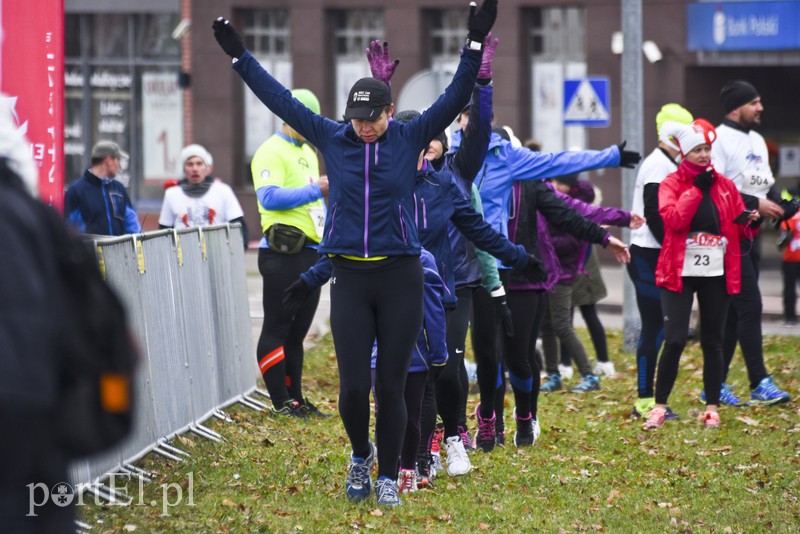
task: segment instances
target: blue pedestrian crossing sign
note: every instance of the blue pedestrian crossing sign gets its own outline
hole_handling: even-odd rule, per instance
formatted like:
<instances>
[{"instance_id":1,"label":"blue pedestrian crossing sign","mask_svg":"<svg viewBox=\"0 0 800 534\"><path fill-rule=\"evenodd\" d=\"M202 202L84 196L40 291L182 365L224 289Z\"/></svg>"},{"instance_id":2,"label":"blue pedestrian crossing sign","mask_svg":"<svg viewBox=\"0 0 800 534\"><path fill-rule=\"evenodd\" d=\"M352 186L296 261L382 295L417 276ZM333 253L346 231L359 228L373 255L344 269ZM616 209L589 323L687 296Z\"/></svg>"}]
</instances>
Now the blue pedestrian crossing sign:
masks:
<instances>
[{"instance_id":1,"label":"blue pedestrian crossing sign","mask_svg":"<svg viewBox=\"0 0 800 534\"><path fill-rule=\"evenodd\" d=\"M570 125L600 127L609 126L610 122L609 104L610 100L609 79L604 77L587 77L585 78L564 80L564 125Z\"/></svg>"}]
</instances>

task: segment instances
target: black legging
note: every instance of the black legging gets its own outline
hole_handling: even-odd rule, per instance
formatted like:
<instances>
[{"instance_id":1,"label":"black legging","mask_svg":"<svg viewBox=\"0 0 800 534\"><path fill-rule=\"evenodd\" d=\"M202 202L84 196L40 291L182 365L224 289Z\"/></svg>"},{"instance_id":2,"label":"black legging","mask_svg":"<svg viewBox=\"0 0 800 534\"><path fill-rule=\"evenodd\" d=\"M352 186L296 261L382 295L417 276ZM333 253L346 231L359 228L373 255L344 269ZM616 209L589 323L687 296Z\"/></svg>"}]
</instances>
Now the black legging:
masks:
<instances>
[{"instance_id":1,"label":"black legging","mask_svg":"<svg viewBox=\"0 0 800 534\"><path fill-rule=\"evenodd\" d=\"M422 326L423 300L423 276L421 264L417 256L401 256L378 261L363 262L332 257L331 301L331 328L336 352L340 383L339 398L339 411L354 454L357 458L369 455L369 434L371 370L371 355L373 344L377 339L378 351L375 373L375 397L380 410L376 420L376 437L380 444L378 451L378 475L396 479L400 453L407 422L407 414L404 399L405 382L414 346Z\"/></svg>"},{"instance_id":2,"label":"black legging","mask_svg":"<svg viewBox=\"0 0 800 534\"><path fill-rule=\"evenodd\" d=\"M480 407L481 417L491 418L494 413L495 397L497 387L498 365L498 349L499 325L495 318L494 307L490 293L484 287L477 287L473 294L473 299L471 329L471 337L474 355L477 368L477 378L479 387ZM501 270L501 280L504 275Z\"/></svg>"},{"instance_id":3,"label":"black legging","mask_svg":"<svg viewBox=\"0 0 800 534\"><path fill-rule=\"evenodd\" d=\"M761 323L763 307L761 295L758 283L758 270L760 257L757 253L757 243L753 243L748 240L740 240L742 254L741 261L741 290L739 294L733 296L724 331L723 346L724 365L723 372L723 383L727 378L728 371L738 342L746 365L751 389L755 389L763 378L767 377L768 373L764 365L762 328ZM701 330L706 327L701 322Z\"/></svg>"},{"instance_id":4,"label":"black legging","mask_svg":"<svg viewBox=\"0 0 800 534\"><path fill-rule=\"evenodd\" d=\"M627 266L627 270L633 284L636 294L636 300L641 320L641 331L636 352L637 374L637 389L639 398L649 398L654 397L654 379L658 357L664 338L664 326L661 305L661 290L655 284L655 271L660 249L645 248L633 245L630 247L631 261Z\"/></svg>"},{"instance_id":5,"label":"black legging","mask_svg":"<svg viewBox=\"0 0 800 534\"><path fill-rule=\"evenodd\" d=\"M678 371L680 358L687 342L690 318L694 295L697 294L701 323L701 346L704 360L703 377L707 405L718 405L722 380L722 336L730 299L726 289L725 275L717 277L683 277L683 290L679 293L662 289L661 294L661 302L664 318L665 338L664 349L658 364L658 375L655 391L655 403L666 404L675 382Z\"/></svg>"},{"instance_id":6,"label":"black legging","mask_svg":"<svg viewBox=\"0 0 800 534\"><path fill-rule=\"evenodd\" d=\"M542 291L518 291L512 290L508 292L507 303L512 315L514 333L513 337L504 337L504 347L503 354L515 398L516 414L525 418L530 414L537 419L538 399L540 382L539 378L540 370L538 359L535 355L535 346L544 311Z\"/></svg>"},{"instance_id":7,"label":"black legging","mask_svg":"<svg viewBox=\"0 0 800 534\"><path fill-rule=\"evenodd\" d=\"M598 316L596 304L587 304L579 307L583 319L591 338L598 362L609 362L606 334L604 327ZM571 355L566 347L561 347L561 364L565 366L572 366L572 359ZM574 306L570 312L574 316Z\"/></svg>"},{"instance_id":8,"label":"black legging","mask_svg":"<svg viewBox=\"0 0 800 534\"><path fill-rule=\"evenodd\" d=\"M464 353L472 303L474 287L461 287L456 290L457 306L447 314L447 325L446 340L448 351L448 362L435 384L436 406L444 424L445 438L458 435L459 418L463 407L462 401L465 397L462 386L462 371L464 367ZM423 434L433 431L433 424L428 428L423 429Z\"/></svg>"},{"instance_id":9,"label":"black legging","mask_svg":"<svg viewBox=\"0 0 800 534\"><path fill-rule=\"evenodd\" d=\"M303 400L302 387L302 374L304 354L303 341L311 325L319 302L320 290L315 289L293 318L286 313L282 302L285 289L299 278L299 275L311 267L320 258L315 250L306 248L294 255L276 253L268 249L260 248L258 258L258 266L263 282L262 294L264 318L258 343L256 357L268 392L275 407L280 408L288 399Z\"/></svg>"},{"instance_id":10,"label":"black legging","mask_svg":"<svg viewBox=\"0 0 800 534\"><path fill-rule=\"evenodd\" d=\"M796 305L797 296L796 287L800 279L800 262L793 261L782 261L783 285L783 313L785 321L790 322L797 320Z\"/></svg>"}]
</instances>

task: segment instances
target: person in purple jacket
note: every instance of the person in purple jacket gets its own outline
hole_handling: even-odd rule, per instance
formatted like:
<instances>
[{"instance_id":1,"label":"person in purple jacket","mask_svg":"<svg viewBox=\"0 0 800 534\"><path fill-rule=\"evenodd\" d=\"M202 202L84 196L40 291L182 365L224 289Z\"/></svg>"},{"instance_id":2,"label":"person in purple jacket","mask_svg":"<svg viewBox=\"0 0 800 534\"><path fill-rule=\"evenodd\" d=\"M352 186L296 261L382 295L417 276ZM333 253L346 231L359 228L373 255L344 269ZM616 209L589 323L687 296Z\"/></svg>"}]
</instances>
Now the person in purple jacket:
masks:
<instances>
[{"instance_id":1,"label":"person in purple jacket","mask_svg":"<svg viewBox=\"0 0 800 534\"><path fill-rule=\"evenodd\" d=\"M548 227L554 250L561 268L557 283L548 296L546 309L541 330L542 344L548 376L547 380L541 387L541 391L555 391L561 388L561 379L558 367L558 346L565 348L575 361L582 378L581 382L570 389L577 392L595 391L600 389L599 378L593 371L584 347L576 334L571 322L572 296L572 285L576 277L581 275L589 248L583 241L559 228ZM588 204L566 194L558 192L585 216L599 224L637 228L644 224L644 218L637 214L615 208L609 208Z\"/></svg>"},{"instance_id":2,"label":"person in purple jacket","mask_svg":"<svg viewBox=\"0 0 800 534\"><path fill-rule=\"evenodd\" d=\"M540 365L532 350L544 315L547 292L552 291L562 274L561 265L553 247L548 226L571 234L582 240L607 246L621 263L630 259L626 246L589 218L597 214L598 210L560 193L547 181L515 181L512 186L510 210L514 215L507 221L510 241L524 246L528 252L540 257L548 276L543 282L533 283L512 273L508 283L508 305L511 310L514 335L504 339L504 358L515 399L515 419L518 427L513 440L516 446L533 446L539 435L538 410L539 379ZM479 420L477 442L490 439L494 427Z\"/></svg>"}]
</instances>

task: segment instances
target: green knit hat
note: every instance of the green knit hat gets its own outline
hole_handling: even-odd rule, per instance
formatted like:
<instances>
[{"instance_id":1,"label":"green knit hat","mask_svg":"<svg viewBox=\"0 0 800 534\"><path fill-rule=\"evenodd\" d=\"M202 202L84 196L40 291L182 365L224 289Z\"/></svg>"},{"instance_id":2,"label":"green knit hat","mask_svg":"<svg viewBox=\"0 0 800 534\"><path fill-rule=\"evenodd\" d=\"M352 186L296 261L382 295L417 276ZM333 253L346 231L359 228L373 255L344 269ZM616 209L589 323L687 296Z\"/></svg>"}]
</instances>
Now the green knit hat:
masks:
<instances>
[{"instance_id":1,"label":"green knit hat","mask_svg":"<svg viewBox=\"0 0 800 534\"><path fill-rule=\"evenodd\" d=\"M316 114L320 114L321 110L319 101L312 91L303 88L291 90L292 96L299 101Z\"/></svg>"},{"instance_id":2,"label":"green knit hat","mask_svg":"<svg viewBox=\"0 0 800 534\"><path fill-rule=\"evenodd\" d=\"M661 108L656 117L657 134L660 134L661 126L667 121L672 121L684 124L688 124L692 123L694 119L692 115L688 110L676 103L668 103Z\"/></svg>"}]
</instances>

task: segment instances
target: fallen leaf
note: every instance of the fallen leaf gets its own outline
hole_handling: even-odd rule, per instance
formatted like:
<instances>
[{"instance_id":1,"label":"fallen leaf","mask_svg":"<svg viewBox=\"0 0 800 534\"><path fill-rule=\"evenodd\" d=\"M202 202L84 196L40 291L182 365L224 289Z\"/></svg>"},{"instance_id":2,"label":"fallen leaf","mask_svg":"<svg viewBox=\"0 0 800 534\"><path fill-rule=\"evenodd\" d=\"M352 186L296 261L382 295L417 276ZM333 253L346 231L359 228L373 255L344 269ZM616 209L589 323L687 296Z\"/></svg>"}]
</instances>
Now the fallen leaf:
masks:
<instances>
[{"instance_id":1,"label":"fallen leaf","mask_svg":"<svg viewBox=\"0 0 800 534\"><path fill-rule=\"evenodd\" d=\"M619 491L615 489L611 489L607 498L607 503L611 504L616 498L620 496L620 492Z\"/></svg>"},{"instance_id":2,"label":"fallen leaf","mask_svg":"<svg viewBox=\"0 0 800 534\"><path fill-rule=\"evenodd\" d=\"M131 532L137 530L137 526L133 524L125 524L123 528L124 531Z\"/></svg>"},{"instance_id":3,"label":"fallen leaf","mask_svg":"<svg viewBox=\"0 0 800 534\"><path fill-rule=\"evenodd\" d=\"M735 419L744 423L750 426L758 426L759 422L751 418L744 416L737 416Z\"/></svg>"},{"instance_id":4,"label":"fallen leaf","mask_svg":"<svg viewBox=\"0 0 800 534\"><path fill-rule=\"evenodd\" d=\"M380 517L384 515L382 511L379 509L373 509L369 514L375 517Z\"/></svg>"},{"instance_id":5,"label":"fallen leaf","mask_svg":"<svg viewBox=\"0 0 800 534\"><path fill-rule=\"evenodd\" d=\"M232 507L236 507L237 505L238 504L231 500L226 498L227 499L223 499L221 504L224 506Z\"/></svg>"},{"instance_id":6,"label":"fallen leaf","mask_svg":"<svg viewBox=\"0 0 800 534\"><path fill-rule=\"evenodd\" d=\"M491 526L485 523L479 523L478 527L480 531L481 530L488 530L490 527Z\"/></svg>"}]
</instances>

